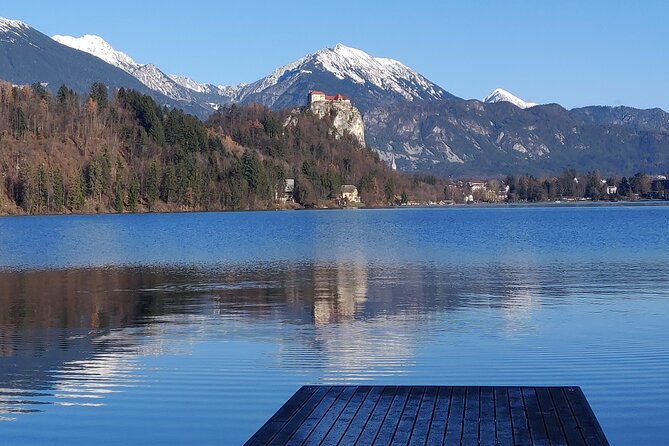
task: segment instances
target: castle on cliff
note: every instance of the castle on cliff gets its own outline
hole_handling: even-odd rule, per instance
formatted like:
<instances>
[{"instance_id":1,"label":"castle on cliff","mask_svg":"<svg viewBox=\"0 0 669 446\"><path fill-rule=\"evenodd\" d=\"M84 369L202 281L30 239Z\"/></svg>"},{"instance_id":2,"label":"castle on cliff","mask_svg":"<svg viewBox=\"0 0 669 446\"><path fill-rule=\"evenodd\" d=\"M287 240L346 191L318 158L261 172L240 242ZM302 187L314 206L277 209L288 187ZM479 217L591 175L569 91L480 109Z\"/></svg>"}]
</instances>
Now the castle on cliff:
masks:
<instances>
[{"instance_id":1,"label":"castle on cliff","mask_svg":"<svg viewBox=\"0 0 669 446\"><path fill-rule=\"evenodd\" d=\"M315 90L310 90L307 97L309 106L317 102L335 102L346 103L350 104L351 102L349 98L340 93L338 93L333 96L326 95L323 91Z\"/></svg>"},{"instance_id":2,"label":"castle on cliff","mask_svg":"<svg viewBox=\"0 0 669 446\"><path fill-rule=\"evenodd\" d=\"M351 102L349 98L340 93L330 96L319 90L310 90L307 96L308 108L313 114L321 119L327 116L332 117L332 125L334 132L336 138L340 138L347 132L356 138L362 147L365 147L364 132L364 125L362 117L359 111Z\"/></svg>"}]
</instances>

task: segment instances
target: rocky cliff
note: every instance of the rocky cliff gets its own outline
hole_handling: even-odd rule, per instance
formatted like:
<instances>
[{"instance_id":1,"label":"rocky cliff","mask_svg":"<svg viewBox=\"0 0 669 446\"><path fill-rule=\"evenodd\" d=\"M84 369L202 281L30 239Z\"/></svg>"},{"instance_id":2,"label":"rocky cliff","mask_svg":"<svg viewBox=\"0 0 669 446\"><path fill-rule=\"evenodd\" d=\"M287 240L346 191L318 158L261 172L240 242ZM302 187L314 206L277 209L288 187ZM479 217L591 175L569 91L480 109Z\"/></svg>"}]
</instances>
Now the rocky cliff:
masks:
<instances>
[{"instance_id":1,"label":"rocky cliff","mask_svg":"<svg viewBox=\"0 0 669 446\"><path fill-rule=\"evenodd\" d=\"M528 174L559 173L570 167L580 171L599 170L604 174L632 175L637 172L664 173L669 169L669 132L646 130L642 128L659 126L662 118L660 111L639 111L638 116L621 121L611 113L592 113L584 118L587 110L574 113L556 104L538 105L523 110L507 102L488 104L477 101L452 100L448 101L433 101L381 107L368 111L364 118L368 144L379 152L380 157L388 162L394 158L399 169L407 171L428 171L444 175L494 176L512 174Z\"/></svg>"},{"instance_id":2,"label":"rocky cliff","mask_svg":"<svg viewBox=\"0 0 669 446\"><path fill-rule=\"evenodd\" d=\"M365 146L365 141L364 126L362 116L358 109L348 101L319 101L311 104L309 108L316 116L323 118L327 116L331 116L333 120L333 128L336 133L335 136L339 138L347 132L356 138L362 146Z\"/></svg>"}]
</instances>

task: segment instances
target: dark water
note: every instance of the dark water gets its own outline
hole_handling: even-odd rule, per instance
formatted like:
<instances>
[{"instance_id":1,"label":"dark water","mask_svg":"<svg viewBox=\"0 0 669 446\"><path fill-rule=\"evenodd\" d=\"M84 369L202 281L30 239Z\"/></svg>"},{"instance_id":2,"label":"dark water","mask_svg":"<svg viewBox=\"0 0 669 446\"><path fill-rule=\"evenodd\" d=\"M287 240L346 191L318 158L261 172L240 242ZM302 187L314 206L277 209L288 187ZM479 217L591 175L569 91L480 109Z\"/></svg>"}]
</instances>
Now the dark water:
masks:
<instances>
[{"instance_id":1,"label":"dark water","mask_svg":"<svg viewBox=\"0 0 669 446\"><path fill-rule=\"evenodd\" d=\"M241 444L303 383L487 385L582 385L612 444L664 444L669 431L669 207L616 207L592 208L466 208L362 211L2 218L0 226L0 444L218 444Z\"/></svg>"}]
</instances>

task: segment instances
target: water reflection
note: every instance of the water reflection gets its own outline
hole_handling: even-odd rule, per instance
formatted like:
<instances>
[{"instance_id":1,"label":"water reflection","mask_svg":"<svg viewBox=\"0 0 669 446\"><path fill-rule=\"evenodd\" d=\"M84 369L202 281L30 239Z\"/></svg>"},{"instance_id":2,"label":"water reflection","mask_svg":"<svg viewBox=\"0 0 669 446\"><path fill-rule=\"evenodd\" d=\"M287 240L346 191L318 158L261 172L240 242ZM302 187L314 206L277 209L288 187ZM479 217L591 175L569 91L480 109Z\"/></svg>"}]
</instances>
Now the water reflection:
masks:
<instances>
[{"instance_id":1,"label":"water reflection","mask_svg":"<svg viewBox=\"0 0 669 446\"><path fill-rule=\"evenodd\" d=\"M545 309L578 305L580 297L587 296L588 311L596 313L610 311L620 299L666 297L666 266L653 262L618 265L615 274L631 277L623 282L611 281L612 265L547 264L520 264L513 268L492 263L454 265L369 263L362 260L337 263L280 263L225 265L205 268L106 268L0 272L0 306L8 310L0 313L0 377L0 418L7 422L22 414L52 410L48 406L104 407L112 395L147 387L147 357L197 357L196 345L216 342L208 358L218 364L223 343L265 343L278 347L263 360L221 365L221 373L232 380L227 386L243 385L247 375L273 383L272 371L298 377L302 381L331 382L395 381L412 374L429 346L457 349L456 340L474 331L480 338L525 335L546 326ZM633 290L644 290L643 296L634 295ZM449 360L432 358L432 363ZM267 366L267 373L256 369Z\"/></svg>"}]
</instances>

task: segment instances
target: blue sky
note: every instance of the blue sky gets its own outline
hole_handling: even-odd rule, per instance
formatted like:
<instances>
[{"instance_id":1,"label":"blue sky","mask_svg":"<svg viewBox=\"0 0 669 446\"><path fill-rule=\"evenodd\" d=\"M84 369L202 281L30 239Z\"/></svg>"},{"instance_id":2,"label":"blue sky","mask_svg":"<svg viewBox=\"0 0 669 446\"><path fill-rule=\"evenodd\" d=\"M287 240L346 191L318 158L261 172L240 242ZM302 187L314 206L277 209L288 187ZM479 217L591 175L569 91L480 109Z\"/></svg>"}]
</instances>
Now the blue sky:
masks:
<instances>
[{"instance_id":1,"label":"blue sky","mask_svg":"<svg viewBox=\"0 0 669 446\"><path fill-rule=\"evenodd\" d=\"M468 98L481 98L495 88L502 87L526 100L538 102L557 102L569 108L587 105L628 105L644 108L661 107L669 112L669 2L658 0L521 1L433 0L393 1L339 0L335 2L312 1L210 0L171 1L79 0L52 2L23 0L2 4L0 16L22 20L47 34L98 34L142 64L152 62L167 72L187 75L199 81L226 85L257 80L280 66L321 48L341 43L361 49L373 55L398 59L457 96Z\"/></svg>"}]
</instances>

